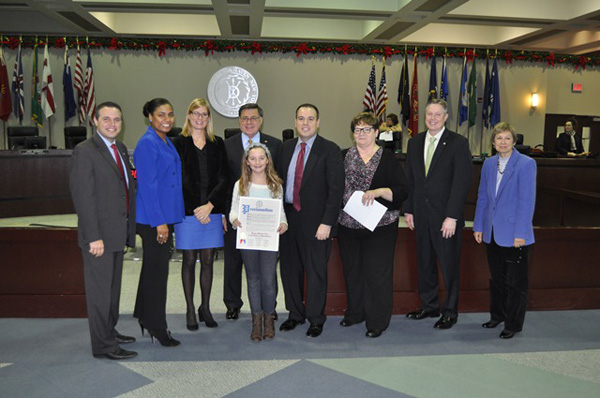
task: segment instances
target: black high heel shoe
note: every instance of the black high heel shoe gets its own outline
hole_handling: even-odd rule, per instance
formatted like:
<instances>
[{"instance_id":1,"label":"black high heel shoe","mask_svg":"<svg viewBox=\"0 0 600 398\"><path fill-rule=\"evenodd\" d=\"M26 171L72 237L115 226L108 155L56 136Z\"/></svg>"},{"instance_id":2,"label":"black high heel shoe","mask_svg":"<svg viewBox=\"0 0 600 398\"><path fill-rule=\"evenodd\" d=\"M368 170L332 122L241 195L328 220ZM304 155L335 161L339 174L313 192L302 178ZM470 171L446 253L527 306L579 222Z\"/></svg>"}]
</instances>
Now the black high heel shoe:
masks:
<instances>
[{"instance_id":1,"label":"black high heel shoe","mask_svg":"<svg viewBox=\"0 0 600 398\"><path fill-rule=\"evenodd\" d=\"M138 320L139 325L141 329L141 333L143 337L144 335L144 327L141 320Z\"/></svg>"},{"instance_id":2,"label":"black high heel shoe","mask_svg":"<svg viewBox=\"0 0 600 398\"><path fill-rule=\"evenodd\" d=\"M192 310L191 312L187 310L186 318L187 316L187 329L191 331L195 331L199 329L199 326L196 320L196 316L194 311Z\"/></svg>"},{"instance_id":3,"label":"black high heel shoe","mask_svg":"<svg viewBox=\"0 0 600 398\"><path fill-rule=\"evenodd\" d=\"M152 343L154 344L156 338L162 346L169 347L174 347L180 345L180 341L176 340L177 339L172 338L170 331L167 329L162 329L158 330L148 330L151 337Z\"/></svg>"},{"instance_id":4,"label":"black high heel shoe","mask_svg":"<svg viewBox=\"0 0 600 398\"><path fill-rule=\"evenodd\" d=\"M218 324L214 319L210 311L209 310L205 310L201 305L198 309L198 311L199 321L205 323L206 327L211 328L219 327L218 326Z\"/></svg>"}]
</instances>

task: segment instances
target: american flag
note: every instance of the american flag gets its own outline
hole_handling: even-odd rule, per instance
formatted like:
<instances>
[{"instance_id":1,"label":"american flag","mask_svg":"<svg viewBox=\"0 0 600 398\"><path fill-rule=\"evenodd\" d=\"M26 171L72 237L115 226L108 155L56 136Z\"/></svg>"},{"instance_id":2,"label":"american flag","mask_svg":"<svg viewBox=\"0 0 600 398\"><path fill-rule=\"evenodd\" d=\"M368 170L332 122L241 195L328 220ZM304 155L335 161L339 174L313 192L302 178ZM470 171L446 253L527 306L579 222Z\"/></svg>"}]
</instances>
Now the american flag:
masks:
<instances>
[{"instance_id":1,"label":"american flag","mask_svg":"<svg viewBox=\"0 0 600 398\"><path fill-rule=\"evenodd\" d=\"M364 109L365 111L376 112L376 81L375 68L375 64L373 63L368 82L365 94L363 101Z\"/></svg>"},{"instance_id":2,"label":"american flag","mask_svg":"<svg viewBox=\"0 0 600 398\"><path fill-rule=\"evenodd\" d=\"M41 103L43 111L47 119L55 113L56 109L54 101L54 95L52 74L50 65L49 60L48 48L48 44L46 42L44 53L44 57L42 73L42 94Z\"/></svg>"},{"instance_id":3,"label":"american flag","mask_svg":"<svg viewBox=\"0 0 600 398\"><path fill-rule=\"evenodd\" d=\"M80 50L79 45L77 47L77 52L75 69L74 82L74 87L77 92L78 102L79 104L77 114L78 114L79 124L82 124L85 120L86 109L84 91L84 87L83 83L84 79Z\"/></svg>"},{"instance_id":4,"label":"american flag","mask_svg":"<svg viewBox=\"0 0 600 398\"><path fill-rule=\"evenodd\" d=\"M93 124L93 119L95 115L95 106L96 108L95 94L94 81L91 54L88 47L88 59L87 63L85 83L84 90L85 103L86 107L86 112L89 117L88 121L91 127Z\"/></svg>"},{"instance_id":5,"label":"american flag","mask_svg":"<svg viewBox=\"0 0 600 398\"><path fill-rule=\"evenodd\" d=\"M384 63L382 69L382 74L379 87L379 92L378 92L376 109L377 109L376 115L377 115L381 123L385 122L386 116L386 105L388 101L388 98L386 84L385 61L385 57L383 61Z\"/></svg>"},{"instance_id":6,"label":"american flag","mask_svg":"<svg viewBox=\"0 0 600 398\"><path fill-rule=\"evenodd\" d=\"M13 99L14 105L14 114L16 118L18 118L20 123L22 123L24 114L24 79L22 59L21 44L19 44L17 55L15 62L12 81Z\"/></svg>"}]
</instances>

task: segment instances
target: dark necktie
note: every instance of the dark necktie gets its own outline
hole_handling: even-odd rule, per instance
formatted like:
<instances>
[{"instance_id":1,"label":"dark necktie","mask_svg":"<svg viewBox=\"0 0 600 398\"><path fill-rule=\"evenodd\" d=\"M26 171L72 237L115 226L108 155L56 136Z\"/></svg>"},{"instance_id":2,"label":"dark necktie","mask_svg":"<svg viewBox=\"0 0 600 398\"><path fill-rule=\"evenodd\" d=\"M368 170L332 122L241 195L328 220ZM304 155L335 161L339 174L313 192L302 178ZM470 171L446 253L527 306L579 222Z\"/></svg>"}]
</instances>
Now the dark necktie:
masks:
<instances>
[{"instance_id":1,"label":"dark necktie","mask_svg":"<svg viewBox=\"0 0 600 398\"><path fill-rule=\"evenodd\" d=\"M300 197L299 193L303 175L304 167L304 162L306 143L301 143L301 148L299 153L297 159L294 178L293 201L293 205L296 210L299 211L301 210L301 206Z\"/></svg>"},{"instance_id":2,"label":"dark necktie","mask_svg":"<svg viewBox=\"0 0 600 398\"><path fill-rule=\"evenodd\" d=\"M125 178L125 171L119 154L117 148L115 144L112 144L111 147L113 150L116 160L117 165L121 173L121 177L125 186L126 198L126 203L127 211L129 214L129 190L127 185L127 181Z\"/></svg>"}]
</instances>

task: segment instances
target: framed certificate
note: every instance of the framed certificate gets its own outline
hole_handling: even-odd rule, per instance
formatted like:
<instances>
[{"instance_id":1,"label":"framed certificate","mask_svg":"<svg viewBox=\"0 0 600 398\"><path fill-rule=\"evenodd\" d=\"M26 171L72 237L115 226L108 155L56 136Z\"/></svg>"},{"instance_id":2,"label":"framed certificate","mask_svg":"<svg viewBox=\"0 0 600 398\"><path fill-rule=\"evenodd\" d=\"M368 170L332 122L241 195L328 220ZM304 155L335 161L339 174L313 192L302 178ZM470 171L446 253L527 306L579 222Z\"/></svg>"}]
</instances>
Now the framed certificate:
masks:
<instances>
[{"instance_id":1,"label":"framed certificate","mask_svg":"<svg viewBox=\"0 0 600 398\"><path fill-rule=\"evenodd\" d=\"M279 235L277 231L280 225L281 213L281 199L254 198L252 197L240 197L238 216L241 226L237 228L237 232L236 249L246 249L272 251L278 251L279 247Z\"/></svg>"}]
</instances>

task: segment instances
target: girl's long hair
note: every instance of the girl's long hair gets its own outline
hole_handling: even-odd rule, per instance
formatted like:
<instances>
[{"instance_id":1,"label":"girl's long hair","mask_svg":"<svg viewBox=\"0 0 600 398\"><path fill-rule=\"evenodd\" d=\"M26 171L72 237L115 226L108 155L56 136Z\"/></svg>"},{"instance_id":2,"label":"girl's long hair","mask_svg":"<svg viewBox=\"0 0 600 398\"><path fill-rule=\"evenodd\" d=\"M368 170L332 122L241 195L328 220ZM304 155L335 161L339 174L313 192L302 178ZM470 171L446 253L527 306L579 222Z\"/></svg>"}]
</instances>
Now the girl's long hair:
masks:
<instances>
[{"instance_id":1,"label":"girl's long hair","mask_svg":"<svg viewBox=\"0 0 600 398\"><path fill-rule=\"evenodd\" d=\"M253 149L259 148L264 151L268 160L265 170L267 185L271 193L271 198L278 198L282 193L282 181L275 170L273 164L272 157L268 148L264 144L258 143L253 143L245 150L241 164L241 176L239 182L239 196L248 196L251 179L252 171L250 167L247 163L249 152Z\"/></svg>"}]
</instances>

